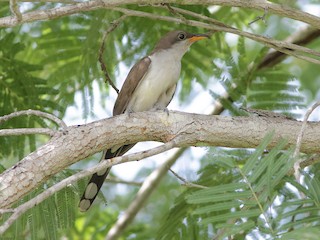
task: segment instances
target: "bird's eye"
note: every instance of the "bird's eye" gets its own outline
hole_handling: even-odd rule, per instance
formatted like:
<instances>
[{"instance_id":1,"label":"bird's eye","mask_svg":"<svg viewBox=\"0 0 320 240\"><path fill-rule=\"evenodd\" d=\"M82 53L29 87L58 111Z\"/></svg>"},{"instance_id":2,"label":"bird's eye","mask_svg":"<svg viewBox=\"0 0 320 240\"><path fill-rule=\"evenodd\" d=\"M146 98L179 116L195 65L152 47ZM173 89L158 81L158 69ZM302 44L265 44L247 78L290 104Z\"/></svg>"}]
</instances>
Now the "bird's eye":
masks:
<instances>
[{"instance_id":1,"label":"bird's eye","mask_svg":"<svg viewBox=\"0 0 320 240\"><path fill-rule=\"evenodd\" d=\"M186 38L186 34L184 33L180 33L179 32L178 37L180 40L184 40Z\"/></svg>"}]
</instances>

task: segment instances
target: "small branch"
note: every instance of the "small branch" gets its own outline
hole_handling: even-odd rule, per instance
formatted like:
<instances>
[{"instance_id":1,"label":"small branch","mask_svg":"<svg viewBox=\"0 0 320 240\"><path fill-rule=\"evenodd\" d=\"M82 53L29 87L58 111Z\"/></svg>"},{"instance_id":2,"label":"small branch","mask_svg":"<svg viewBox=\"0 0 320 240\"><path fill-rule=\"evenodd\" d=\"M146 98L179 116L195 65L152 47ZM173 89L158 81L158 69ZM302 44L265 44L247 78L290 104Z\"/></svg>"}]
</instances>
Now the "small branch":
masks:
<instances>
[{"instance_id":1,"label":"small branch","mask_svg":"<svg viewBox=\"0 0 320 240\"><path fill-rule=\"evenodd\" d=\"M295 145L302 123L293 120L270 117L249 116L243 117L210 116L170 111L169 115L163 111L155 112L146 112L132 113L129 117L124 114L110 118L97 121L79 126L70 126L62 132L58 132L48 143L43 145L22 159L17 164L0 174L0 208L10 208L16 202L50 177L74 163L103 150L114 146L145 141L152 141L167 142L174 138L178 147L197 146L214 146L244 148L255 148L269 131L275 131L275 137L269 147L275 146L279 139L287 138L288 146ZM301 145L301 151L305 153L319 153L320 131L320 123L314 122L308 122Z\"/></svg>"},{"instance_id":2,"label":"small branch","mask_svg":"<svg viewBox=\"0 0 320 240\"><path fill-rule=\"evenodd\" d=\"M187 187L192 187L204 189L207 189L208 187L196 184L194 184L188 181L180 176L175 172L171 169L168 170L176 177L184 183L183 185Z\"/></svg>"},{"instance_id":3,"label":"small branch","mask_svg":"<svg viewBox=\"0 0 320 240\"><path fill-rule=\"evenodd\" d=\"M52 137L54 135L56 131L50 129L44 128L30 128L32 129L26 128L21 128L17 129L0 129L0 137L3 136L12 136L23 135L38 134L47 135Z\"/></svg>"},{"instance_id":4,"label":"small branch","mask_svg":"<svg viewBox=\"0 0 320 240\"><path fill-rule=\"evenodd\" d=\"M87 0L18 0L19 2L36 3L53 3L70 4L74 4L81 3ZM0 0L0 2L7 2L10 0Z\"/></svg>"},{"instance_id":5,"label":"small branch","mask_svg":"<svg viewBox=\"0 0 320 240\"><path fill-rule=\"evenodd\" d=\"M289 42L300 45L306 45L319 38L320 36L320 31L319 29L315 29L311 27L310 27L303 29L294 33L294 34L289 36L285 41L285 42ZM287 55L281 52L276 51L272 51L268 53L258 65L257 68L258 69L270 68L281 62ZM223 105L219 102L225 100L232 102L233 102L233 100L227 92L223 93L221 97L217 100L214 103L212 115L218 115L222 113L224 109ZM238 86L233 86L231 90L231 91L235 90Z\"/></svg>"},{"instance_id":6,"label":"small branch","mask_svg":"<svg viewBox=\"0 0 320 240\"><path fill-rule=\"evenodd\" d=\"M107 178L105 181L109 183L119 184L123 184L135 186L140 186L144 183L140 182L132 181L126 181L118 178L114 178L110 177L112 178Z\"/></svg>"},{"instance_id":7,"label":"small branch","mask_svg":"<svg viewBox=\"0 0 320 240\"><path fill-rule=\"evenodd\" d=\"M215 25L222 28L221 30L213 30L213 32L218 31L223 31L233 33L242 36L250 38L253 40L266 44L266 45L279 51L296 57L305 60L318 64L320 64L320 62L316 59L311 58L300 55L291 51L292 50L300 51L306 53L317 56L320 56L320 52L315 51L295 44L293 44L287 41L278 41L278 43L270 41L267 38L259 40L260 37L264 38L264 37L246 32L241 31L237 29L227 25L219 21L197 13L195 13L191 11L179 8L170 6L171 11L187 15L206 21ZM194 26L193 23L195 21L189 21L187 22ZM276 47L282 47L284 51L280 51L279 48L274 48ZM163 5L157 5L155 6L163 8ZM282 43L287 44L289 44L286 46L281 46ZM186 21L185 19L184 22ZM273 40L276 41L278 40Z\"/></svg>"},{"instance_id":8,"label":"small branch","mask_svg":"<svg viewBox=\"0 0 320 240\"><path fill-rule=\"evenodd\" d=\"M111 25L104 34L102 39L101 46L99 50L99 55L98 59L100 63L101 68L105 76L105 80L106 84L108 82L117 93L119 93L119 91L117 87L114 84L109 75L105 64L103 59L103 55L105 48L105 42L108 35L117 28L120 23L128 16L124 15L119 18L111 23Z\"/></svg>"},{"instance_id":9,"label":"small branch","mask_svg":"<svg viewBox=\"0 0 320 240\"><path fill-rule=\"evenodd\" d=\"M106 236L106 240L114 240L118 238L129 224L130 224L138 212L140 211L151 194L157 187L162 178L164 177L168 170L176 161L180 157L184 151L184 148L180 148L172 157L168 159L159 167L148 176L145 180L143 184L134 199L129 206L126 211L122 214L118 220L111 228Z\"/></svg>"},{"instance_id":10,"label":"small branch","mask_svg":"<svg viewBox=\"0 0 320 240\"><path fill-rule=\"evenodd\" d=\"M151 4L176 3L176 0L151 0L147 1L143 0L109 0L107 1L88 1L48 10L38 10L27 14L23 14L23 18L20 23L16 23L12 17L8 17L0 18L0 26L7 27L11 27L26 22L41 20L46 20L62 16L70 15L84 11L89 11L103 8L103 7L112 9L114 7L129 4ZM263 11L267 8L270 14L276 14L280 16L291 18L308 24L314 26L315 28L319 28L320 18L314 15L279 4L271 3L264 1L246 1L224 0L206 0L205 5L215 5L236 7L260 10ZM185 5L191 5L204 4L204 0L180 0L178 4Z\"/></svg>"},{"instance_id":11,"label":"small branch","mask_svg":"<svg viewBox=\"0 0 320 240\"><path fill-rule=\"evenodd\" d=\"M12 213L16 211L13 209L0 209L0 215L2 215L6 213Z\"/></svg>"},{"instance_id":12,"label":"small branch","mask_svg":"<svg viewBox=\"0 0 320 240\"><path fill-rule=\"evenodd\" d=\"M208 22L218 26L225 27L227 28L228 26L227 25L217 20L206 16L201 14L197 13L181 8L170 6L170 12L174 12L177 16L178 13L181 14L187 15L193 17L193 18L197 18ZM167 8L166 5L161 4L159 5L154 5L154 7L163 8Z\"/></svg>"},{"instance_id":13,"label":"small branch","mask_svg":"<svg viewBox=\"0 0 320 240\"><path fill-rule=\"evenodd\" d=\"M128 1L120 1L110 0L108 1L92 1L75 4L48 10L39 10L24 14L21 23L34 21L37 20L46 20L77 13L83 11L90 11L103 8L124 13L129 16L144 17L157 20L173 22L183 24L185 24L185 20L178 18L163 16L145 12L116 7L127 2ZM246 37L266 45L267 46L276 50L303 60L311 62L320 65L320 60L306 56L301 55L301 53L307 53L316 56L320 56L320 52L292 44L279 41L247 32L242 31L228 26L224 26L214 25L192 20L188 20L188 25L207 29L215 31L223 31ZM249 8L264 9L267 7L269 12L278 14L309 23L316 28L319 28L320 18L306 13L289 8L283 9L277 4L270 4L250 1L250 4L245 3L245 1L238 2L230 1L215 1L211 0L206 2L221 5L226 5ZM0 26L15 26L16 24L11 17L5 17L0 20ZM186 0L181 2L181 4L194 4L201 3L198 1L188 1ZM159 4L164 2L157 1L150 1L149 4ZM130 4L139 3L136 1L131 1ZM166 3L170 3L173 1L163 1Z\"/></svg>"},{"instance_id":14,"label":"small branch","mask_svg":"<svg viewBox=\"0 0 320 240\"><path fill-rule=\"evenodd\" d=\"M241 31L237 29L227 25L215 19L210 18L206 16L187 10L175 7L170 7L171 11L187 15L206 21L215 25L215 26L219 28L214 30L217 31L221 31L233 33L237 35L247 37L253 40L260 42L264 44L268 44L269 47L273 48L278 47L283 48L283 49L288 55L292 55L296 54L296 56L299 56L295 53L291 54L289 50L294 50L299 51L313 55L318 56L320 56L320 52L315 51L308 48L304 47L285 41L279 41L270 39L259 35L253 34L247 32ZM197 23L202 23L195 21L191 20L187 22L192 26L196 26ZM155 6L163 8L163 5L157 5ZM316 61L315 63L319 64L320 62L320 61ZM205 28L207 27L203 26L201 26Z\"/></svg>"},{"instance_id":15,"label":"small branch","mask_svg":"<svg viewBox=\"0 0 320 240\"><path fill-rule=\"evenodd\" d=\"M188 25L192 26L199 27L215 31L229 32L230 33L245 37L261 43L280 52L287 54L306 61L320 65L320 60L306 56L305 56L300 53L305 53L316 56L320 56L320 52L305 47L299 46L294 44L272 39L259 35L239 30L221 23L219 25L215 24L214 25L206 23L193 20L188 20ZM139 11L128 9L115 7L111 9L117 11L124 13L129 16L144 17L151 19L159 20L163 21L174 22L182 24L186 24L183 19L166 16L160 16L155 14Z\"/></svg>"},{"instance_id":16,"label":"small branch","mask_svg":"<svg viewBox=\"0 0 320 240\"><path fill-rule=\"evenodd\" d=\"M316 163L319 163L320 161L320 154L313 154L312 156L302 160L301 162L300 160L300 167L304 168L305 167L313 165Z\"/></svg>"},{"instance_id":17,"label":"small branch","mask_svg":"<svg viewBox=\"0 0 320 240\"><path fill-rule=\"evenodd\" d=\"M67 128L67 125L62 120L51 114L44 112L36 110L32 110L31 109L27 110L24 110L15 112L4 116L0 117L0 124L12 118L24 115L34 115L40 117L46 118L54 122L63 129Z\"/></svg>"},{"instance_id":18,"label":"small branch","mask_svg":"<svg viewBox=\"0 0 320 240\"><path fill-rule=\"evenodd\" d=\"M267 6L264 10L264 14L261 16L259 16L248 24L249 25L251 25L256 22L260 20L264 22L265 25L266 23L266 19L265 19L268 13L268 9Z\"/></svg>"},{"instance_id":19,"label":"small branch","mask_svg":"<svg viewBox=\"0 0 320 240\"><path fill-rule=\"evenodd\" d=\"M170 13L176 16L180 19L185 22L186 25L188 25L188 19L187 19L181 14L177 11L176 11L174 7L170 6L170 4L164 3L166 4L154 5L155 7L160 6L164 7L169 10Z\"/></svg>"},{"instance_id":20,"label":"small branch","mask_svg":"<svg viewBox=\"0 0 320 240\"><path fill-rule=\"evenodd\" d=\"M313 154L310 156L306 156L308 157L301 159L303 160L299 160L300 169L301 168L302 168L310 166L320 162L320 154ZM295 170L293 167L288 173L287 175L290 176L295 174Z\"/></svg>"},{"instance_id":21,"label":"small branch","mask_svg":"<svg viewBox=\"0 0 320 240\"><path fill-rule=\"evenodd\" d=\"M13 15L18 23L22 21L22 15L19 9L19 7L16 1L17 0L10 0L10 9Z\"/></svg>"},{"instance_id":22,"label":"small branch","mask_svg":"<svg viewBox=\"0 0 320 240\"><path fill-rule=\"evenodd\" d=\"M55 193L71 184L75 183L80 179L89 176L98 171L118 164L133 161L137 161L142 160L148 157L153 156L158 154L169 150L176 147L176 140L171 141L166 143L158 147L148 150L137 153L127 155L110 159L107 161L103 161L92 167L86 170L84 170L65 179L46 190L38 195L34 198L22 204L14 209L14 213L0 226L0 235L4 233L20 216L28 210L37 205ZM11 211L12 209L8 210Z\"/></svg>"},{"instance_id":23,"label":"small branch","mask_svg":"<svg viewBox=\"0 0 320 240\"><path fill-rule=\"evenodd\" d=\"M314 110L319 106L320 106L320 102L316 102L306 113L304 117L300 131L298 136L297 139L295 150L292 157L294 158L292 159L297 159L298 155L299 155L302 142L303 135L304 135L308 120L309 117ZM300 182L300 161L296 161L294 164L294 175L296 179L297 182Z\"/></svg>"},{"instance_id":24,"label":"small branch","mask_svg":"<svg viewBox=\"0 0 320 240\"><path fill-rule=\"evenodd\" d=\"M303 28L300 30L291 35L283 41L292 43L297 45L304 46L319 38L320 36L320 29L316 29L312 27L305 27L307 28ZM267 54L266 54L262 61L258 64L257 69L261 69L269 67L270 68L281 62L287 55L281 52L275 51L271 51Z\"/></svg>"}]
</instances>

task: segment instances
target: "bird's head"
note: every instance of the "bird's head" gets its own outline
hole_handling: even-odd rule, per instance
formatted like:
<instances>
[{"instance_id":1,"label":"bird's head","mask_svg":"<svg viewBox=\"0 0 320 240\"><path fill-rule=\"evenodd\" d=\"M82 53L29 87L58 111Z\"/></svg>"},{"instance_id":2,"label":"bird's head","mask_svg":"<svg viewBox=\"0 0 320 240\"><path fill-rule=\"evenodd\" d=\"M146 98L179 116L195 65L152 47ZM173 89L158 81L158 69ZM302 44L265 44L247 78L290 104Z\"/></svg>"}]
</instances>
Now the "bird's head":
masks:
<instances>
[{"instance_id":1,"label":"bird's head","mask_svg":"<svg viewBox=\"0 0 320 240\"><path fill-rule=\"evenodd\" d=\"M190 33L180 30L175 30L177 31L172 31L168 33L163 37L161 38L154 49L152 53L153 53L164 50L172 50L178 54L181 54L181 58L184 55L191 45L195 42L210 37L206 34L196 34Z\"/></svg>"}]
</instances>

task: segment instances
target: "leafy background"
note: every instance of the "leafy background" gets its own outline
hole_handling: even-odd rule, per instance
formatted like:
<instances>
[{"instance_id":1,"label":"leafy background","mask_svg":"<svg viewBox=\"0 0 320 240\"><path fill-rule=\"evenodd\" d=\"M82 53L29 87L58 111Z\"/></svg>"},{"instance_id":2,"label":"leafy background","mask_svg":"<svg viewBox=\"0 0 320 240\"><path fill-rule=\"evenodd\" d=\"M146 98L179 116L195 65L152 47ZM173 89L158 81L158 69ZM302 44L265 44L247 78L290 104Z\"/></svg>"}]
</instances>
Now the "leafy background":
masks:
<instances>
[{"instance_id":1,"label":"leafy background","mask_svg":"<svg viewBox=\"0 0 320 240\"><path fill-rule=\"evenodd\" d=\"M167 174L134 221L123 233L122 239L221 239L225 238L240 239L317 239L320 233L319 226L320 192L319 163L304 169L301 183L297 183L289 172L292 166L292 150L284 149L285 141L281 142L273 149L267 148L272 136L271 132L257 149L228 149L216 147L206 148L198 155L191 149L186 150L174 168L177 173L196 185L182 186L178 179L171 174ZM35 109L52 113L66 120L83 122L99 118L98 107L105 109L105 118L111 111L110 96L113 90L106 84L97 59L103 35L113 21L122 15L108 10L98 10L48 21L34 22L11 28L0 29L0 116L19 110ZM184 58L179 91L175 100L182 107L178 110L188 109L193 103L193 99L204 92L209 93L203 104L209 107L226 91L230 98L222 102L224 107L222 114L229 115L243 114L239 106L270 110L300 118L310 104L319 99L319 66L290 57L273 67L259 68L259 64L269 49L253 41L221 32L214 34L210 40L194 44ZM70 186L27 212L5 233L4 238L22 239L102 239L133 199L140 186L135 185L105 184L103 191L107 199L101 194L99 200L88 213L80 214L76 206L87 180L82 180L76 185ZM180 28L193 32L205 32L205 30L187 26L128 16L106 39L106 50L103 56L112 79L120 86L127 71L137 60L149 52L160 37L169 30ZM249 25L261 12L239 8L221 7L209 8L199 5L179 7L210 17L237 28L282 40L305 27L293 20L271 15L266 17L266 23L259 21ZM0 137L0 163L2 169L8 168L49 139L41 136ZM98 154L58 174L19 202L27 201L60 180L90 165L93 159L100 159ZM45 127L57 128L51 123L35 117L25 116L1 123L0 128ZM133 180L141 182L151 173L156 164L142 165ZM137 9L162 15L172 15L167 10L148 6L129 6L130 9ZM53 7L55 3L31 3L22 5L29 10ZM297 1L289 6L303 10L307 6L319 7L318 1L304 1L304 5ZM8 3L2 2L0 6L0 16L10 15ZM320 41L318 37L307 46L319 51ZM79 107L77 112L67 113L71 106ZM0 222L8 218L4 214Z\"/></svg>"}]
</instances>

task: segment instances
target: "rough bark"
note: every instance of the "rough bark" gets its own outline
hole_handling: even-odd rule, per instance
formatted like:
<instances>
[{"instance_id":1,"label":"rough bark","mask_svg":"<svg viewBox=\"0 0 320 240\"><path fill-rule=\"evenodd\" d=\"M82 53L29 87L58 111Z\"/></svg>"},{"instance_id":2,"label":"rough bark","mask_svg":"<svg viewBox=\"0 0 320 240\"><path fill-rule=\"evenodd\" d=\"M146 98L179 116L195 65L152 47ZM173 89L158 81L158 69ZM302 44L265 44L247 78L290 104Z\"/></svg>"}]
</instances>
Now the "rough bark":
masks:
<instances>
[{"instance_id":1,"label":"rough bark","mask_svg":"<svg viewBox=\"0 0 320 240\"><path fill-rule=\"evenodd\" d=\"M78 126L71 126L55 134L49 142L24 158L14 166L0 175L0 209L8 208L19 199L52 176L74 163L112 146L145 141L155 141L166 142L177 138L179 147L194 146L219 146L237 148L253 148L259 145L264 136L271 131L275 132L274 139L271 145L276 145L278 140L285 137L290 145L294 145L302 124L301 122L277 116L265 116L235 117L213 116L176 112L170 112L168 116L166 112L143 112L109 118ZM320 123L311 122L307 124L301 146L301 152L310 153L319 153L320 131Z\"/></svg>"}]
</instances>

